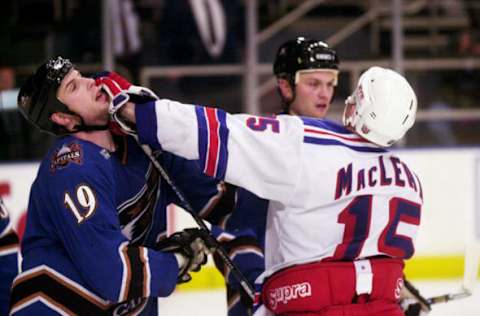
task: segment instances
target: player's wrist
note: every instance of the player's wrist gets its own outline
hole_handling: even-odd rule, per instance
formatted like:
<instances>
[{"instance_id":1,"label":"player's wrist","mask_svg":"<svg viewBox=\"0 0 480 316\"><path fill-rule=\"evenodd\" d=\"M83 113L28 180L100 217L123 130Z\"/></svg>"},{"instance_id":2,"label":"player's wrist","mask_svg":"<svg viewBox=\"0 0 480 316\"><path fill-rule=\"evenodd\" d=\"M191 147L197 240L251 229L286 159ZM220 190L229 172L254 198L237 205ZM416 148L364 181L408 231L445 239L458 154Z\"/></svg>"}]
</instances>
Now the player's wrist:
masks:
<instances>
[{"instance_id":1,"label":"player's wrist","mask_svg":"<svg viewBox=\"0 0 480 316\"><path fill-rule=\"evenodd\" d=\"M118 113L121 119L129 123L136 123L135 112L135 104L132 102L127 102L119 111Z\"/></svg>"},{"instance_id":2,"label":"player's wrist","mask_svg":"<svg viewBox=\"0 0 480 316\"><path fill-rule=\"evenodd\" d=\"M174 255L178 265L179 273L178 272L179 276L185 269L187 265L189 260L185 256L178 252L176 252L172 254Z\"/></svg>"}]
</instances>

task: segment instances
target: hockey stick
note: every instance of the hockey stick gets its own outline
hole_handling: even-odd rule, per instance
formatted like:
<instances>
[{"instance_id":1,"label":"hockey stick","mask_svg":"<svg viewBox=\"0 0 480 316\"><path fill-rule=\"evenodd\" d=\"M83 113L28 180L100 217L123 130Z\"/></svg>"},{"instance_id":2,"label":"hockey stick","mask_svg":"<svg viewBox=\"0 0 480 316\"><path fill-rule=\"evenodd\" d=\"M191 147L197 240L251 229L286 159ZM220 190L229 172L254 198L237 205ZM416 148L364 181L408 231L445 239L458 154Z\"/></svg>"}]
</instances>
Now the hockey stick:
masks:
<instances>
[{"instance_id":1,"label":"hockey stick","mask_svg":"<svg viewBox=\"0 0 480 316\"><path fill-rule=\"evenodd\" d=\"M124 86L127 86L127 90L123 90L122 84L119 84L118 79L109 78L101 83L103 90L112 98L109 110L110 114L112 120L118 123L123 132L132 136L136 141L150 160L154 166L159 172L161 176L170 186L179 199L182 206L192 217L199 227L207 233L208 239L204 241L216 252L233 275L249 298L254 302L255 292L253 287L235 264L231 260L225 250L221 245L213 236L210 230L200 217L195 211L182 192L174 182L170 176L155 157L150 146L141 144L137 134L128 123L122 121L116 114L119 108L125 105L126 101L135 102L135 100L140 100L146 101L159 100L158 96L150 90L146 88L123 83ZM112 88L116 91L121 89L122 93L112 94ZM126 97L125 93L129 93L130 99ZM127 80L120 78L122 82Z\"/></svg>"},{"instance_id":2,"label":"hockey stick","mask_svg":"<svg viewBox=\"0 0 480 316\"><path fill-rule=\"evenodd\" d=\"M254 301L255 291L254 289L247 279L240 270L229 257L226 251L216 239L212 235L210 230L199 215L195 212L193 208L186 198L182 191L178 187L167 172L157 160L149 146L140 144L138 136L134 134L129 134L134 137L154 166L159 172L162 178L168 183L179 199L183 207L192 217L200 228L206 231L210 239L206 241L220 257L235 278L240 284L242 288L252 301Z\"/></svg>"},{"instance_id":3,"label":"hockey stick","mask_svg":"<svg viewBox=\"0 0 480 316\"><path fill-rule=\"evenodd\" d=\"M448 294L437 296L432 297L427 299L428 304L446 303L452 300L462 299L465 298L469 297L472 293L466 290L464 290L457 293L452 294Z\"/></svg>"}]
</instances>

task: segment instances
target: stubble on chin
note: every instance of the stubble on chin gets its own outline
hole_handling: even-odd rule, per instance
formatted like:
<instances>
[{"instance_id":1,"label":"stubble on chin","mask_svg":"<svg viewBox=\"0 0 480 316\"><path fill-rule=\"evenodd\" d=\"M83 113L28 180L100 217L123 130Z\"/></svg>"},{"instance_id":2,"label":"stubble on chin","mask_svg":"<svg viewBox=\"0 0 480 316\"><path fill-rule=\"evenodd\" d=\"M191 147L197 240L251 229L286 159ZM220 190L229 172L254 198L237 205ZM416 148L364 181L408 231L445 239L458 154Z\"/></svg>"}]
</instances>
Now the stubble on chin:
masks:
<instances>
[{"instance_id":1,"label":"stubble on chin","mask_svg":"<svg viewBox=\"0 0 480 316\"><path fill-rule=\"evenodd\" d=\"M108 123L110 120L110 115L108 113L104 113L102 117L102 121L106 123Z\"/></svg>"}]
</instances>

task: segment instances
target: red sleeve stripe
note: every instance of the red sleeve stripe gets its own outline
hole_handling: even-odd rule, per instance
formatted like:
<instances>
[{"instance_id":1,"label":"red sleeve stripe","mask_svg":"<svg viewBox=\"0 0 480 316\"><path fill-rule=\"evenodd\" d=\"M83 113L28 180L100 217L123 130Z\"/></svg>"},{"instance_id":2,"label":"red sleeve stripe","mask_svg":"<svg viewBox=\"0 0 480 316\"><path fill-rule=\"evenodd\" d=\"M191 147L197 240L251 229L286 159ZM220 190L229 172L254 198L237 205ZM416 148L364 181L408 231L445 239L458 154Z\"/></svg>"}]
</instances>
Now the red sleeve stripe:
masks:
<instances>
[{"instance_id":1,"label":"red sleeve stripe","mask_svg":"<svg viewBox=\"0 0 480 316\"><path fill-rule=\"evenodd\" d=\"M216 173L219 155L219 146L220 148L219 139L219 129L220 125L216 114L216 110L212 108L205 108L207 120L208 136L208 149L205 168L205 173L210 176L214 176Z\"/></svg>"},{"instance_id":2,"label":"red sleeve stripe","mask_svg":"<svg viewBox=\"0 0 480 316\"><path fill-rule=\"evenodd\" d=\"M227 145L229 133L226 123L226 113L219 109L197 106L196 105L195 110L197 118L198 128L198 141L199 159L200 163L203 168L203 172L218 179L223 179L225 175L228 158L228 150Z\"/></svg>"}]
</instances>

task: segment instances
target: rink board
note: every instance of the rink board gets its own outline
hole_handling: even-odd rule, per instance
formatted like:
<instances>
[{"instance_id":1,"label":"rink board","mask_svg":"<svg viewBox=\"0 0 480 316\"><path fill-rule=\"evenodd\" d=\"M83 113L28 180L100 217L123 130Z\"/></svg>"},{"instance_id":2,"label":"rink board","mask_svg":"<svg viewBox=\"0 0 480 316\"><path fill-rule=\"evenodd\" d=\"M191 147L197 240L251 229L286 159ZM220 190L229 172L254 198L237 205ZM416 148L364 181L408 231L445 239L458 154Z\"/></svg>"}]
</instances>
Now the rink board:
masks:
<instances>
[{"instance_id":1,"label":"rink board","mask_svg":"<svg viewBox=\"0 0 480 316\"><path fill-rule=\"evenodd\" d=\"M440 149L398 150L398 155L411 166L422 180L424 199L424 205L421 222L421 226L416 244L416 256L407 262L406 272L409 277L414 279L459 278L463 273L463 257L465 241L480 236L480 149L464 148L461 149ZM0 193L11 212L12 221L15 225L18 220L19 215L27 209L29 188L36 175L38 163L18 163L14 164L0 164ZM210 265L197 275L192 282L182 287L182 289L193 289L218 288L223 286L222 276ZM176 223L177 227L190 226L191 220L180 210L171 210L169 222Z\"/></svg>"}]
</instances>

